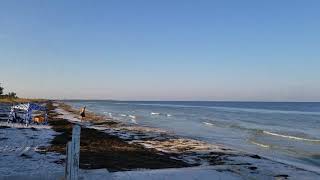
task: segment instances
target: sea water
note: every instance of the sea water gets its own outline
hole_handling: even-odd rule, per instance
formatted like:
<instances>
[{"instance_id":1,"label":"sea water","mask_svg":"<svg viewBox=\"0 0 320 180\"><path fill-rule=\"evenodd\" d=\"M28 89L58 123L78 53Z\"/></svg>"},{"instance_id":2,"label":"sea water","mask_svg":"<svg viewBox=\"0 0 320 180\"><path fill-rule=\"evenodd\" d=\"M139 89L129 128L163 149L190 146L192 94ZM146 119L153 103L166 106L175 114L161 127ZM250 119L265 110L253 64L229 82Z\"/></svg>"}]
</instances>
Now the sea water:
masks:
<instances>
[{"instance_id":1,"label":"sea water","mask_svg":"<svg viewBox=\"0 0 320 180\"><path fill-rule=\"evenodd\" d=\"M314 170L319 171L320 167L320 103L315 102L313 103L303 102L299 103L277 102L183 102L161 101L64 101L77 108L85 106L91 111L109 116L117 120L122 122L154 127L173 132L178 135L199 140L205 141L209 143L217 143L226 145L241 151L253 153L283 162Z\"/></svg>"}]
</instances>

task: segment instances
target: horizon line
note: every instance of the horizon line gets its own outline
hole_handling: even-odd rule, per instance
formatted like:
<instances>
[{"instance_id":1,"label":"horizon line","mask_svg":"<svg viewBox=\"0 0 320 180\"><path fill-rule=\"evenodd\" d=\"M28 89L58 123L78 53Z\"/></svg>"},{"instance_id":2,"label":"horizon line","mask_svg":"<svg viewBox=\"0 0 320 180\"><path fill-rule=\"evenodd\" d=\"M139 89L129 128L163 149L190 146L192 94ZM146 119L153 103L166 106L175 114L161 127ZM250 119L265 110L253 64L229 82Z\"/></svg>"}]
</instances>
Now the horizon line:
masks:
<instances>
[{"instance_id":1,"label":"horizon line","mask_svg":"<svg viewBox=\"0 0 320 180\"><path fill-rule=\"evenodd\" d=\"M256 100L125 100L107 99L87 99L69 98L71 99L66 98L64 99L49 99L47 100L62 101L113 101L132 102L234 102L253 103L255 102L260 103L320 103L320 101L271 101L273 100L269 101L261 100L262 101Z\"/></svg>"}]
</instances>

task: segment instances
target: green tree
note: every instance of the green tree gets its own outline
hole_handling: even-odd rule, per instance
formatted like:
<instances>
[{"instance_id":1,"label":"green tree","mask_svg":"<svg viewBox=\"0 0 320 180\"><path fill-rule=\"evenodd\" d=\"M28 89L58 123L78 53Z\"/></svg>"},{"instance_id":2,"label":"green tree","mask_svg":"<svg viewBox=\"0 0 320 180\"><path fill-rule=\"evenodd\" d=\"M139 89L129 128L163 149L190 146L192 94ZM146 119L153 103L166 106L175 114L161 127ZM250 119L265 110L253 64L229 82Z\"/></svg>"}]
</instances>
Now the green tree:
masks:
<instances>
[{"instance_id":1,"label":"green tree","mask_svg":"<svg viewBox=\"0 0 320 180\"><path fill-rule=\"evenodd\" d=\"M1 82L0 84L0 95L4 94L3 93L3 89L5 88L1 87Z\"/></svg>"},{"instance_id":2,"label":"green tree","mask_svg":"<svg viewBox=\"0 0 320 180\"><path fill-rule=\"evenodd\" d=\"M12 92L9 92L8 95L9 98L17 98L16 93Z\"/></svg>"}]
</instances>

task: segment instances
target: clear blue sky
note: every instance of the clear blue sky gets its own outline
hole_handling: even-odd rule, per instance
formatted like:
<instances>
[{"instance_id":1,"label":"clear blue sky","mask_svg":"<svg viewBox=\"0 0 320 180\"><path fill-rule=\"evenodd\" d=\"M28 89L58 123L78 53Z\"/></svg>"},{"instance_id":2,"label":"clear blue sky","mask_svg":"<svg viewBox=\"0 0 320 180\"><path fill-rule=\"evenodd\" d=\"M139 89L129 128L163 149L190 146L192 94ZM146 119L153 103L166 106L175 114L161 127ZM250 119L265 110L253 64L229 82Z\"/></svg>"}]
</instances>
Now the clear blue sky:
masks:
<instances>
[{"instance_id":1,"label":"clear blue sky","mask_svg":"<svg viewBox=\"0 0 320 180\"><path fill-rule=\"evenodd\" d=\"M114 99L127 100L242 100L265 101L320 101L320 0L314 0L207 0L115 0L97 1L33 0L28 1L2 0L0 4L0 80L8 91L16 91L20 96L29 97L60 98Z\"/></svg>"}]
</instances>

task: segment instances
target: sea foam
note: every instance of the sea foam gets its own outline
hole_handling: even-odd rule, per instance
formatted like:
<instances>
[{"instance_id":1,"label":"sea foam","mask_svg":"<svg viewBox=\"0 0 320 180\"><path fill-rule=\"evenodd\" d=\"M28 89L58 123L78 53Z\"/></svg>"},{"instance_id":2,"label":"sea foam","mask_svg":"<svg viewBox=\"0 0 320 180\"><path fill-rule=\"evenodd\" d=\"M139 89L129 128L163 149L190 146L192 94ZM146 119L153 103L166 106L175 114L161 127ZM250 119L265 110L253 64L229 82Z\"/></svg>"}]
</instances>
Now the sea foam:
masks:
<instances>
[{"instance_id":1,"label":"sea foam","mask_svg":"<svg viewBox=\"0 0 320 180\"><path fill-rule=\"evenodd\" d=\"M287 135L279 134L267 131L263 131L263 133L270 135L276 136L284 138L292 139L297 140L307 141L314 142L320 142L320 140L318 139L310 139L299 137Z\"/></svg>"}]
</instances>

